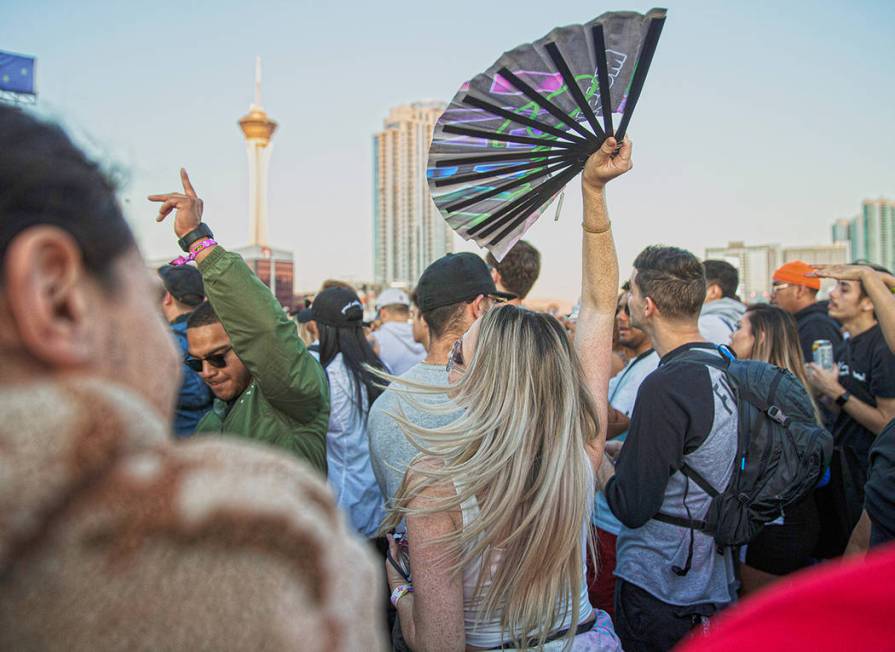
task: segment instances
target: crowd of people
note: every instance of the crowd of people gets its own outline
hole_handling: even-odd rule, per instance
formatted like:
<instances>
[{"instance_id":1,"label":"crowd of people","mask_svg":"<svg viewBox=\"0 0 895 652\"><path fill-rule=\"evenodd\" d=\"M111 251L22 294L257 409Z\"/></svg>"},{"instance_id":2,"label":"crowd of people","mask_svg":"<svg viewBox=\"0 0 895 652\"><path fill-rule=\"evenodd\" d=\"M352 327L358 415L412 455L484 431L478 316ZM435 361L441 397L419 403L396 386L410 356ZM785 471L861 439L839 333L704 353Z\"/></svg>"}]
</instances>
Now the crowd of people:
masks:
<instances>
[{"instance_id":1,"label":"crowd of people","mask_svg":"<svg viewBox=\"0 0 895 652\"><path fill-rule=\"evenodd\" d=\"M185 169L179 191L150 196L184 254L159 270L147 271L108 180L59 128L0 105L0 307L3 422L0 426L0 649L630 650L783 648L798 643L822 650L861 640L860 649L885 649L895 638L887 607L895 592L895 307L895 276L874 265L813 266L793 260L774 272L770 304L742 304L736 267L674 247L648 245L621 284L605 187L632 168L632 144L609 139L590 157L582 175L581 295L574 312L560 319L524 306L542 268L538 249L522 240L502 259L450 253L426 267L411 292L389 287L378 295L372 325L354 287L328 280L308 305L290 316L240 257L219 244ZM763 503L765 486L783 486L776 503ZM823 279L833 279L828 299L818 301Z\"/></svg>"}]
</instances>

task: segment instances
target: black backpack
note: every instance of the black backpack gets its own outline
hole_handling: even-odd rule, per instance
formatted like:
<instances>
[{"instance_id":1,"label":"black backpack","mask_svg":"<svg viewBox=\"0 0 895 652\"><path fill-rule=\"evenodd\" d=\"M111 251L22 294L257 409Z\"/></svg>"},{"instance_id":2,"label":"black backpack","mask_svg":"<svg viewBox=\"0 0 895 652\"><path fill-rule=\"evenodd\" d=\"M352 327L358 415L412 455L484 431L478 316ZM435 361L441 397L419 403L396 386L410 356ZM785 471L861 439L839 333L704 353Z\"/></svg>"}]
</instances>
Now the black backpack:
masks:
<instances>
[{"instance_id":1,"label":"black backpack","mask_svg":"<svg viewBox=\"0 0 895 652\"><path fill-rule=\"evenodd\" d=\"M723 371L736 398L738 410L738 433L735 465L728 486L720 493L695 470L685 464L680 471L712 497L704 520L686 519L659 513L654 519L691 529L690 553L685 569L673 568L678 575L686 575L692 560L693 528L713 536L719 548L748 544L760 531L764 525L778 518L784 507L801 499L818 484L831 460L833 445L832 434L817 424L811 399L802 384L791 372L764 362L748 360L739 361L727 347L720 346L721 357L691 349L672 364L684 363L705 365Z\"/></svg>"}]
</instances>

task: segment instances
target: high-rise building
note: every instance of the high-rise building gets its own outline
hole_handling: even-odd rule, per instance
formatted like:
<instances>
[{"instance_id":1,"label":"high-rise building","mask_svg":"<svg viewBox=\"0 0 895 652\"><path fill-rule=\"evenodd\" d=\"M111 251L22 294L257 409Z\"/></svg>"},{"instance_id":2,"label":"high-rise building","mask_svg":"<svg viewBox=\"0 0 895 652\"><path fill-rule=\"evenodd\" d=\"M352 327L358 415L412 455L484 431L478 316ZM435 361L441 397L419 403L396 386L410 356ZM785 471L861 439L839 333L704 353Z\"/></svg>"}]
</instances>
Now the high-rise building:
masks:
<instances>
[{"instance_id":1,"label":"high-rise building","mask_svg":"<svg viewBox=\"0 0 895 652\"><path fill-rule=\"evenodd\" d=\"M453 234L432 200L426 177L428 152L436 122L446 107L444 102L428 101L399 106L391 109L382 131L373 136L373 258L375 282L385 286L394 285L412 286L416 283L422 271L434 260L453 250Z\"/></svg>"},{"instance_id":2,"label":"high-rise building","mask_svg":"<svg viewBox=\"0 0 895 652\"><path fill-rule=\"evenodd\" d=\"M863 200L860 214L850 219L837 220L833 227L833 241L847 241L849 245L849 259L854 260L864 260L893 269L895 265L895 201L882 199Z\"/></svg>"},{"instance_id":3,"label":"high-rise building","mask_svg":"<svg viewBox=\"0 0 895 652\"><path fill-rule=\"evenodd\" d=\"M800 260L810 264L842 264L848 262L848 243L840 242L830 245L817 245L782 247L778 244L748 245L742 242L730 242L727 247L707 248L705 255L706 259L724 260L730 263L739 271L740 279L738 294L746 304L769 301L773 274L776 269L783 264L795 260Z\"/></svg>"},{"instance_id":4,"label":"high-rise building","mask_svg":"<svg viewBox=\"0 0 895 652\"><path fill-rule=\"evenodd\" d=\"M746 304L769 300L769 293L773 273L781 263L781 247L775 244L757 245L747 245L743 242L731 242L725 247L706 248L705 259L724 260L732 264L739 272L739 278L740 282L737 293Z\"/></svg>"},{"instance_id":5,"label":"high-rise building","mask_svg":"<svg viewBox=\"0 0 895 652\"><path fill-rule=\"evenodd\" d=\"M849 260L849 247L847 242L837 242L831 245L797 246L783 248L781 264L796 260L800 260L812 264L846 264Z\"/></svg>"},{"instance_id":6,"label":"high-rise building","mask_svg":"<svg viewBox=\"0 0 895 652\"><path fill-rule=\"evenodd\" d=\"M267 184L271 138L278 124L269 117L261 106L261 64L259 56L256 61L254 102L250 105L249 112L239 120L239 125L245 138L248 155L249 175L249 245L236 249L256 274L272 291L281 304L289 309L293 303L294 262L292 252L272 247L268 245Z\"/></svg>"},{"instance_id":7,"label":"high-rise building","mask_svg":"<svg viewBox=\"0 0 895 652\"><path fill-rule=\"evenodd\" d=\"M836 220L832 227L832 239L833 243L844 243L848 245L850 241L849 233L850 225L850 220L846 218Z\"/></svg>"}]
</instances>

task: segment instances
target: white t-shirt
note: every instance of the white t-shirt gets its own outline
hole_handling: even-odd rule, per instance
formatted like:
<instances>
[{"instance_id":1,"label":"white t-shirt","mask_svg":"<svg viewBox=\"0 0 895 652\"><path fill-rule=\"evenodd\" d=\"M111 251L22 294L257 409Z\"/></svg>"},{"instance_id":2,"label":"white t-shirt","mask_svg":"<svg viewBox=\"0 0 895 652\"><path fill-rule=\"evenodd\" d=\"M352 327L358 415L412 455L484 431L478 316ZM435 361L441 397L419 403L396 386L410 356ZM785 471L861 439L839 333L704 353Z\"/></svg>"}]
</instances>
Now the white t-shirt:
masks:
<instances>
[{"instance_id":1,"label":"white t-shirt","mask_svg":"<svg viewBox=\"0 0 895 652\"><path fill-rule=\"evenodd\" d=\"M658 355L653 349L648 352L629 361L625 368L609 381L609 405L631 419L639 388L644 379L658 367L660 359ZM617 535L621 529L621 524L612 513L602 492L597 492L594 505L594 513L592 521L600 529ZM626 438L627 432L618 436L615 440L622 441Z\"/></svg>"}]
</instances>

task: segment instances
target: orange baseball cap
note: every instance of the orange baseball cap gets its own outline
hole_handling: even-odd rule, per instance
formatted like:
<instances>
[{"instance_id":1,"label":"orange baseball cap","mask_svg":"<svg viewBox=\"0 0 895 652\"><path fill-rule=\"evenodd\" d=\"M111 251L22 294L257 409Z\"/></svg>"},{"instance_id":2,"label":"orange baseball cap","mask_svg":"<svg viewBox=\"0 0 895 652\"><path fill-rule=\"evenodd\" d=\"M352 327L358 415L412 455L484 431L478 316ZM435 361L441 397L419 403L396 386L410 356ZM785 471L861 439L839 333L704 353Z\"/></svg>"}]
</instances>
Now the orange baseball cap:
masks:
<instances>
[{"instance_id":1,"label":"orange baseball cap","mask_svg":"<svg viewBox=\"0 0 895 652\"><path fill-rule=\"evenodd\" d=\"M800 260L796 260L786 263L776 270L772 276L773 281L789 283L803 286L817 290L821 288L821 282L820 278L806 276L808 273L813 271L812 266L805 262Z\"/></svg>"}]
</instances>

